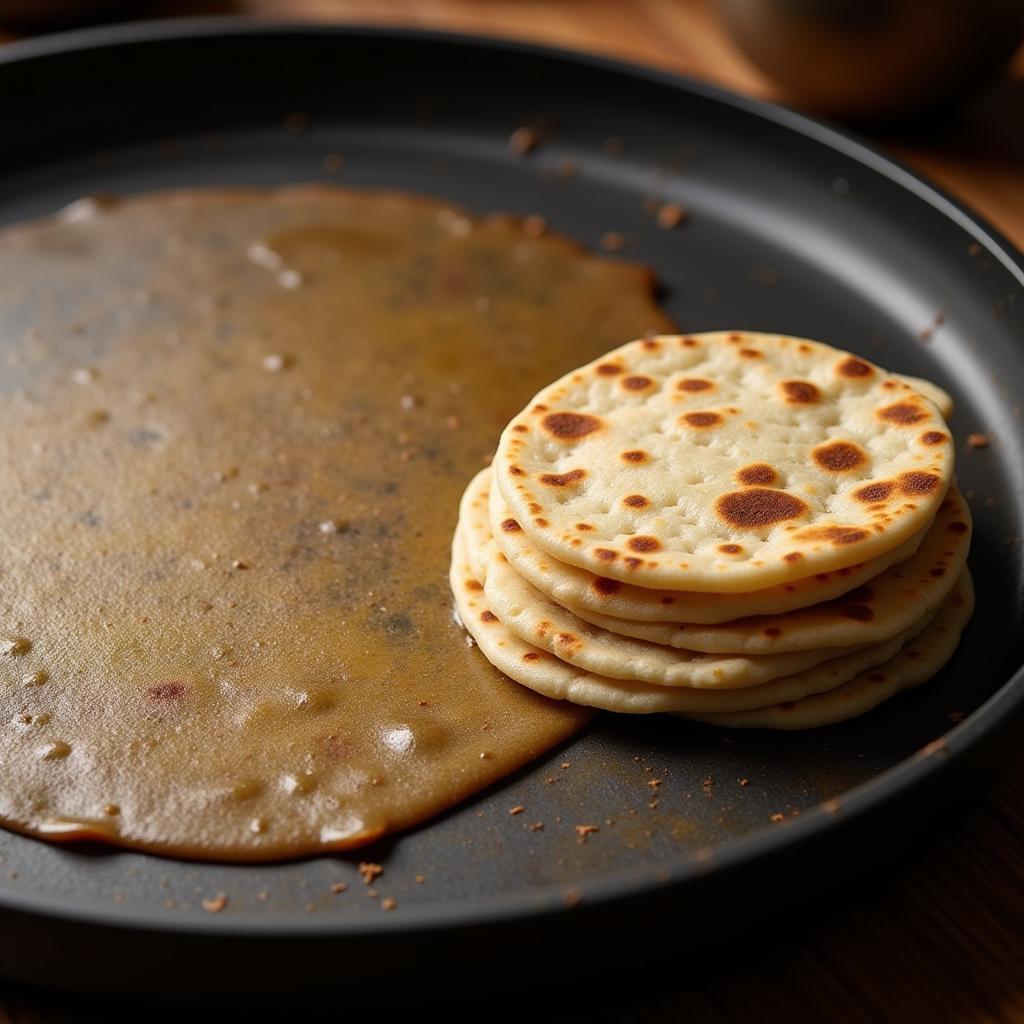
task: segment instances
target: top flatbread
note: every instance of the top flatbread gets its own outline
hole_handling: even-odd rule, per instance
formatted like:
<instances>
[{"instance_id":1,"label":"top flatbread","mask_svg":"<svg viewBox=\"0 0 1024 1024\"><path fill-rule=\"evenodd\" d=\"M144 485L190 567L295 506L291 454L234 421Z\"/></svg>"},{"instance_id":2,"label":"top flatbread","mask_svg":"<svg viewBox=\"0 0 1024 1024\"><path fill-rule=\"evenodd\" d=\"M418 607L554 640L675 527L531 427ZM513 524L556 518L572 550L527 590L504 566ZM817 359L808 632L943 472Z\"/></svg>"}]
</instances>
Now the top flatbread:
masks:
<instances>
[{"instance_id":1,"label":"top flatbread","mask_svg":"<svg viewBox=\"0 0 1024 1024\"><path fill-rule=\"evenodd\" d=\"M913 388L862 359L820 343L782 336L734 332L687 336L661 336L632 342L544 388L503 432L493 465L496 484L531 541L557 558L605 576L649 587L726 593L750 591L863 562L898 547L932 520L953 475L954 449L939 408Z\"/></svg>"}]
</instances>

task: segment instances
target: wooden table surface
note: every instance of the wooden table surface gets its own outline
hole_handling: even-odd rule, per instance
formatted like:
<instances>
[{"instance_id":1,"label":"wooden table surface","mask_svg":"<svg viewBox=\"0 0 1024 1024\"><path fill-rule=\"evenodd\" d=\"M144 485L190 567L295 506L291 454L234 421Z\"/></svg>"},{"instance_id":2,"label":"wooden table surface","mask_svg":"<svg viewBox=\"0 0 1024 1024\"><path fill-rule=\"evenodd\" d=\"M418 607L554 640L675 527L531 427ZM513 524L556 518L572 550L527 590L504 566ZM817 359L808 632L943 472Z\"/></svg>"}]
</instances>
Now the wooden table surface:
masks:
<instances>
[{"instance_id":1,"label":"wooden table surface","mask_svg":"<svg viewBox=\"0 0 1024 1024\"><path fill-rule=\"evenodd\" d=\"M757 1022L794 1021L883 1022L1024 1022L1024 758L978 795L975 805L926 842L901 869L851 886L797 927L788 925L768 948L740 951L689 975L666 978L657 973L591 1001L592 986L567 988L565 1008L538 1005L536 1019L567 1020ZM696 76L757 97L779 98L770 83L739 56L702 0L240 0L165 2L147 8L157 15L246 12L259 16L400 24L511 36L633 60ZM973 207L1024 249L1024 50L1006 80L933 139L880 138L876 140ZM121 1018L69 999L0 988L0 1024L35 1024Z\"/></svg>"}]
</instances>

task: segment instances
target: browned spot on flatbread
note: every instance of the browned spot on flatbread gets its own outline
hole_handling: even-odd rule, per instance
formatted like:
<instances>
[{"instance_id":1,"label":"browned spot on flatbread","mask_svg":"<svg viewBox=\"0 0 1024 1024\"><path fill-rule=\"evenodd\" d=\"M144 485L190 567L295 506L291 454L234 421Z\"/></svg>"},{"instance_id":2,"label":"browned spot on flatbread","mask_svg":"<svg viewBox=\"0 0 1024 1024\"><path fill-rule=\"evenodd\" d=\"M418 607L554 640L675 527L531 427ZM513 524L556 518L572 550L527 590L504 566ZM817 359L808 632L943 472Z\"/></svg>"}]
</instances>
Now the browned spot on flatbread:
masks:
<instances>
[{"instance_id":1,"label":"browned spot on flatbread","mask_svg":"<svg viewBox=\"0 0 1024 1024\"><path fill-rule=\"evenodd\" d=\"M739 554L743 552L742 546L734 543L726 543L718 546L718 551L727 554Z\"/></svg>"},{"instance_id":2,"label":"browned spot on flatbread","mask_svg":"<svg viewBox=\"0 0 1024 1024\"><path fill-rule=\"evenodd\" d=\"M146 696L152 700L161 702L181 700L184 696L187 688L185 683L177 681L168 681L152 685L146 688Z\"/></svg>"},{"instance_id":3,"label":"browned spot on flatbread","mask_svg":"<svg viewBox=\"0 0 1024 1024\"><path fill-rule=\"evenodd\" d=\"M747 466L737 471L736 478L740 483L747 485L769 485L775 483L777 479L776 469L767 463L756 463Z\"/></svg>"},{"instance_id":4,"label":"browned spot on flatbread","mask_svg":"<svg viewBox=\"0 0 1024 1024\"><path fill-rule=\"evenodd\" d=\"M738 353L741 357L749 359L756 359L762 357L762 353L758 350L750 348L741 348Z\"/></svg>"},{"instance_id":5,"label":"browned spot on flatbread","mask_svg":"<svg viewBox=\"0 0 1024 1024\"><path fill-rule=\"evenodd\" d=\"M867 456L859 446L851 442L845 441L835 441L815 448L811 453L814 460L820 467L830 472L838 473L852 471L866 464Z\"/></svg>"},{"instance_id":6,"label":"browned spot on flatbread","mask_svg":"<svg viewBox=\"0 0 1024 1024\"><path fill-rule=\"evenodd\" d=\"M574 525L577 531L584 532L592 531L596 529L594 526L585 522L580 522Z\"/></svg>"},{"instance_id":7,"label":"browned spot on flatbread","mask_svg":"<svg viewBox=\"0 0 1024 1024\"><path fill-rule=\"evenodd\" d=\"M803 555L800 551L787 552L783 557L783 560L788 563L794 564L803 559Z\"/></svg>"},{"instance_id":8,"label":"browned spot on flatbread","mask_svg":"<svg viewBox=\"0 0 1024 1024\"><path fill-rule=\"evenodd\" d=\"M857 527L830 525L808 527L798 534L799 539L810 540L827 540L838 546L857 543L868 538L869 534L867 530Z\"/></svg>"},{"instance_id":9,"label":"browned spot on flatbread","mask_svg":"<svg viewBox=\"0 0 1024 1024\"><path fill-rule=\"evenodd\" d=\"M696 339L690 337L686 337L680 340L681 347L691 348L695 347L699 344Z\"/></svg>"},{"instance_id":10,"label":"browned spot on flatbread","mask_svg":"<svg viewBox=\"0 0 1024 1024\"><path fill-rule=\"evenodd\" d=\"M514 476L525 476L526 474L524 470L520 467L516 465L511 465L509 468L509 473Z\"/></svg>"},{"instance_id":11,"label":"browned spot on flatbread","mask_svg":"<svg viewBox=\"0 0 1024 1024\"><path fill-rule=\"evenodd\" d=\"M603 595L610 595L618 592L621 587L621 583L616 580L609 579L605 577L596 577L592 584L593 588L599 593Z\"/></svg>"},{"instance_id":12,"label":"browned spot on flatbread","mask_svg":"<svg viewBox=\"0 0 1024 1024\"><path fill-rule=\"evenodd\" d=\"M605 561L610 561L614 560L618 557L618 553L613 550L606 548L596 548L594 551L594 555L599 559Z\"/></svg>"},{"instance_id":13,"label":"browned spot on flatbread","mask_svg":"<svg viewBox=\"0 0 1024 1024\"><path fill-rule=\"evenodd\" d=\"M624 562L628 568L634 570L638 568L643 564L642 559L632 556L624 556Z\"/></svg>"},{"instance_id":14,"label":"browned spot on flatbread","mask_svg":"<svg viewBox=\"0 0 1024 1024\"><path fill-rule=\"evenodd\" d=\"M464 584L466 589L473 592L480 592L483 590L483 586L475 579L470 578L470 579L465 580Z\"/></svg>"},{"instance_id":15,"label":"browned spot on flatbread","mask_svg":"<svg viewBox=\"0 0 1024 1024\"><path fill-rule=\"evenodd\" d=\"M963 533L968 530L968 526L965 522L959 521L955 521L948 524L947 528L950 532L959 533Z\"/></svg>"},{"instance_id":16,"label":"browned spot on flatbread","mask_svg":"<svg viewBox=\"0 0 1024 1024\"><path fill-rule=\"evenodd\" d=\"M686 378L679 381L676 386L678 390L691 393L697 393L713 389L715 385L712 382L702 378Z\"/></svg>"},{"instance_id":17,"label":"browned spot on flatbread","mask_svg":"<svg viewBox=\"0 0 1024 1024\"><path fill-rule=\"evenodd\" d=\"M892 481L875 481L859 488L853 492L853 497L862 502L869 504L882 502L891 497L897 486Z\"/></svg>"},{"instance_id":18,"label":"browned spot on flatbread","mask_svg":"<svg viewBox=\"0 0 1024 1024\"><path fill-rule=\"evenodd\" d=\"M911 471L900 474L899 483L902 494L909 497L914 496L925 496L933 494L942 487L942 481L937 475L921 471Z\"/></svg>"},{"instance_id":19,"label":"browned spot on flatbread","mask_svg":"<svg viewBox=\"0 0 1024 1024\"><path fill-rule=\"evenodd\" d=\"M653 338L644 338L641 342L642 347L648 351L657 351L661 348L660 342Z\"/></svg>"},{"instance_id":20,"label":"browned spot on flatbread","mask_svg":"<svg viewBox=\"0 0 1024 1024\"><path fill-rule=\"evenodd\" d=\"M879 410L877 414L879 418L887 422L898 425L913 425L929 418L929 414L919 405L908 401L894 403Z\"/></svg>"},{"instance_id":21,"label":"browned spot on flatbread","mask_svg":"<svg viewBox=\"0 0 1024 1024\"><path fill-rule=\"evenodd\" d=\"M563 473L548 473L542 474L539 478L539 482L547 486L556 487L568 487L578 483L586 477L586 470L577 468Z\"/></svg>"},{"instance_id":22,"label":"browned spot on flatbread","mask_svg":"<svg viewBox=\"0 0 1024 1024\"><path fill-rule=\"evenodd\" d=\"M623 498L623 504L633 508L641 509L646 507L651 503L648 499L642 495L638 494L632 494Z\"/></svg>"},{"instance_id":23,"label":"browned spot on flatbread","mask_svg":"<svg viewBox=\"0 0 1024 1024\"><path fill-rule=\"evenodd\" d=\"M520 532L521 527L517 520L513 518L507 518L501 522L501 528L504 532L509 533Z\"/></svg>"},{"instance_id":24,"label":"browned spot on flatbread","mask_svg":"<svg viewBox=\"0 0 1024 1024\"><path fill-rule=\"evenodd\" d=\"M623 368L617 364L609 363L601 363L596 367L596 371L599 375L608 376L612 376L620 374L623 372Z\"/></svg>"},{"instance_id":25,"label":"browned spot on flatbread","mask_svg":"<svg viewBox=\"0 0 1024 1024\"><path fill-rule=\"evenodd\" d=\"M948 435L940 431L927 431L920 436L920 442L926 445L933 446L945 443L949 440Z\"/></svg>"},{"instance_id":26,"label":"browned spot on flatbread","mask_svg":"<svg viewBox=\"0 0 1024 1024\"><path fill-rule=\"evenodd\" d=\"M843 360L837 365L836 370L839 375L844 377L853 379L870 377L874 372L873 368L867 363L855 357L851 356Z\"/></svg>"},{"instance_id":27,"label":"browned spot on flatbread","mask_svg":"<svg viewBox=\"0 0 1024 1024\"><path fill-rule=\"evenodd\" d=\"M820 401L820 391L812 382L800 380L783 381L780 386L784 394L786 402L792 404L812 404Z\"/></svg>"},{"instance_id":28,"label":"browned spot on flatbread","mask_svg":"<svg viewBox=\"0 0 1024 1024\"><path fill-rule=\"evenodd\" d=\"M481 621L487 623L498 622L498 617L494 613L487 609L485 609L480 615Z\"/></svg>"},{"instance_id":29,"label":"browned spot on flatbread","mask_svg":"<svg viewBox=\"0 0 1024 1024\"><path fill-rule=\"evenodd\" d=\"M731 525L743 529L757 529L798 518L807 512L808 507L802 500L785 491L756 487L721 495L716 502L716 510L721 518Z\"/></svg>"},{"instance_id":30,"label":"browned spot on flatbread","mask_svg":"<svg viewBox=\"0 0 1024 1024\"><path fill-rule=\"evenodd\" d=\"M560 440L577 440L598 431L602 426L602 422L597 416L572 412L551 413L544 417L542 424L551 435Z\"/></svg>"},{"instance_id":31,"label":"browned spot on flatbread","mask_svg":"<svg viewBox=\"0 0 1024 1024\"><path fill-rule=\"evenodd\" d=\"M630 463L639 464L648 461L650 457L646 451L640 450L630 450L622 452L620 457L625 461Z\"/></svg>"},{"instance_id":32,"label":"browned spot on flatbread","mask_svg":"<svg viewBox=\"0 0 1024 1024\"><path fill-rule=\"evenodd\" d=\"M546 518L540 517L535 517L533 521L535 525L541 528L545 528L549 526L549 522Z\"/></svg>"},{"instance_id":33,"label":"browned spot on flatbread","mask_svg":"<svg viewBox=\"0 0 1024 1024\"><path fill-rule=\"evenodd\" d=\"M641 535L631 537L626 544L630 549L636 552L647 553L661 550L662 545L657 539L651 536Z\"/></svg>"},{"instance_id":34,"label":"browned spot on flatbread","mask_svg":"<svg viewBox=\"0 0 1024 1024\"><path fill-rule=\"evenodd\" d=\"M712 411L697 411L685 413L680 420L692 428L703 429L712 427L721 423L723 419L721 415Z\"/></svg>"},{"instance_id":35,"label":"browned spot on flatbread","mask_svg":"<svg viewBox=\"0 0 1024 1024\"><path fill-rule=\"evenodd\" d=\"M627 390L636 391L643 391L653 386L654 382L652 378L641 375L633 375L623 378L620 385Z\"/></svg>"},{"instance_id":36,"label":"browned spot on flatbread","mask_svg":"<svg viewBox=\"0 0 1024 1024\"><path fill-rule=\"evenodd\" d=\"M540 660L541 654L538 652L528 651L530 652L526 652L522 655L522 659L526 661L533 661Z\"/></svg>"},{"instance_id":37,"label":"browned spot on flatbread","mask_svg":"<svg viewBox=\"0 0 1024 1024\"><path fill-rule=\"evenodd\" d=\"M784 631L778 627L768 627L763 630L764 636L775 639L781 636Z\"/></svg>"}]
</instances>

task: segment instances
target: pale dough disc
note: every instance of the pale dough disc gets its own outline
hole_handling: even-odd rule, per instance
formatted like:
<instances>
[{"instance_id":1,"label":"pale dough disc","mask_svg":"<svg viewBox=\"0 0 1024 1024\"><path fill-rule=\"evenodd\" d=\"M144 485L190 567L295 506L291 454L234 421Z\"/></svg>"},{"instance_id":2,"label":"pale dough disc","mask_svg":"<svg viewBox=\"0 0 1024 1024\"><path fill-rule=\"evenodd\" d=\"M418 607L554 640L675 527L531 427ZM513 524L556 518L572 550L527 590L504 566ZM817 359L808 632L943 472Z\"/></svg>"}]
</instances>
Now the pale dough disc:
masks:
<instances>
[{"instance_id":1,"label":"pale dough disc","mask_svg":"<svg viewBox=\"0 0 1024 1024\"><path fill-rule=\"evenodd\" d=\"M756 590L866 561L901 545L932 520L953 476L954 447L939 409L915 389L858 357L812 341L773 335L734 332L689 336L661 336L632 342L544 388L503 432L494 461L495 481L530 540L556 558L605 576L653 588L729 593Z\"/></svg>"},{"instance_id":2,"label":"pale dough disc","mask_svg":"<svg viewBox=\"0 0 1024 1024\"><path fill-rule=\"evenodd\" d=\"M516 636L489 607L482 585L473 575L459 533L454 537L450 579L460 620L489 662L515 681L549 698L616 712L638 714L687 711L698 712L733 710L776 704L835 687L861 671L891 659L916 628L885 643L860 650L793 675L748 688L723 690L660 686L642 682L614 678L581 670Z\"/></svg>"},{"instance_id":3,"label":"pale dough disc","mask_svg":"<svg viewBox=\"0 0 1024 1024\"><path fill-rule=\"evenodd\" d=\"M714 653L764 654L879 643L901 632L936 608L949 594L966 561L971 539L971 517L965 501L955 486L950 489L932 525L916 553L905 562L891 567L874 579L835 600L779 615L760 616L713 625L636 622L580 610L576 614L593 624L622 635L671 646Z\"/></svg>"},{"instance_id":4,"label":"pale dough disc","mask_svg":"<svg viewBox=\"0 0 1024 1024\"><path fill-rule=\"evenodd\" d=\"M518 575L490 537L466 528L460 519L459 529L464 553L474 577L484 584L484 597L488 606L516 636L585 671L618 679L629 679L658 685L729 689L755 686L777 678L790 675L853 652L856 648L828 648L816 651L746 656L705 654L627 638L592 625L552 601Z\"/></svg>"},{"instance_id":5,"label":"pale dough disc","mask_svg":"<svg viewBox=\"0 0 1024 1024\"><path fill-rule=\"evenodd\" d=\"M929 681L944 667L954 654L962 632L974 609L974 591L969 571L965 568L954 589L928 626L887 662L865 671L838 688L771 706L743 711L711 713L686 713L681 716L711 724L735 728L761 728L783 730L803 730L841 722L863 714L900 692Z\"/></svg>"},{"instance_id":6,"label":"pale dough disc","mask_svg":"<svg viewBox=\"0 0 1024 1024\"><path fill-rule=\"evenodd\" d=\"M892 565L905 561L918 549L927 531L922 530L898 547L867 562L748 593L722 594L648 589L593 574L587 570L560 562L533 545L514 519L498 488L491 486L491 470L479 472L463 496L461 518L467 533L494 533L497 544L518 573L554 601L572 610L647 622L681 622L714 624L754 615L777 614L829 601L867 582ZM489 508L489 522L483 520Z\"/></svg>"}]
</instances>

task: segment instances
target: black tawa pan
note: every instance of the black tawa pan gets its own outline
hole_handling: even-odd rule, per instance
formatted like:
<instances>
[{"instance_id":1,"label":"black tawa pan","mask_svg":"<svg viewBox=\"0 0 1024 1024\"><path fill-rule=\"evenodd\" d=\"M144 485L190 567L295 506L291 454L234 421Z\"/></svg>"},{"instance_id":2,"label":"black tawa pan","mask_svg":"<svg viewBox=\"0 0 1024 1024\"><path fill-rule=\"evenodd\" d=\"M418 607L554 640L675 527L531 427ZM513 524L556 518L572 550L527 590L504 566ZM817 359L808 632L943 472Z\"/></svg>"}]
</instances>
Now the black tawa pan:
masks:
<instances>
[{"instance_id":1,"label":"black tawa pan","mask_svg":"<svg viewBox=\"0 0 1024 1024\"><path fill-rule=\"evenodd\" d=\"M536 47L417 32L265 24L227 20L105 28L8 46L0 53L0 223L49 213L83 193L140 191L172 186L329 180L446 196L475 210L542 214L556 230L594 247L606 231L624 233L624 257L655 267L670 313L687 332L731 327L817 337L898 370L935 379L956 396L955 433L993 432L991 447L960 452L959 479L977 519L971 562L978 590L978 609L953 662L935 681L856 721L806 734L732 733L664 718L600 718L584 736L438 820L365 853L385 866L373 899L358 876L357 858L322 858L271 866L203 865L108 850L60 848L8 833L0 834L0 973L23 980L117 992L212 993L350 1003L356 994L418 999L453 988L410 980L444 978L459 985L496 967L532 978L589 965L588 977L662 955L675 959L724 936L739 936L767 916L890 855L1008 749L1024 701L1020 633L1024 262L1003 238L937 189L861 143L797 114L654 71ZM642 204L648 195L682 203L692 215L677 231L660 230ZM508 136L524 123L539 129L544 144L526 157L510 154ZM324 156L338 151L346 160L341 174L327 175ZM586 822L602 829L581 843L573 825ZM220 914L201 906L220 892L228 898Z\"/></svg>"}]
</instances>

